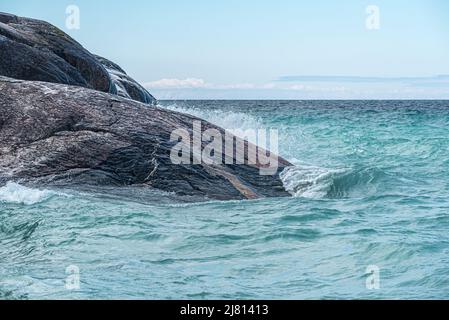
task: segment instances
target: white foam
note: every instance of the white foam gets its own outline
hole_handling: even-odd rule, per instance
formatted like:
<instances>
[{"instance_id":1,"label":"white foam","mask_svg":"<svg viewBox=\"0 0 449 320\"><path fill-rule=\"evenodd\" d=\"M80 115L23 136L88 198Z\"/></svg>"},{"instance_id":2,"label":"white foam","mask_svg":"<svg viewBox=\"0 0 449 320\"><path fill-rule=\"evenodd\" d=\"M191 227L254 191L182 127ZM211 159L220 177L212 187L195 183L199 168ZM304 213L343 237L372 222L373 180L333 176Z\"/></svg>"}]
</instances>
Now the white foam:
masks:
<instances>
[{"instance_id":1,"label":"white foam","mask_svg":"<svg viewBox=\"0 0 449 320\"><path fill-rule=\"evenodd\" d=\"M16 183L12 182L8 182L6 185L0 188L0 202L15 203L28 205L32 205L46 200L53 196L58 195L64 195L52 191L46 190L40 190L26 187Z\"/></svg>"},{"instance_id":2,"label":"white foam","mask_svg":"<svg viewBox=\"0 0 449 320\"><path fill-rule=\"evenodd\" d=\"M286 168L280 175L280 177L286 190L295 197L314 198L322 198L327 195L331 187L336 176L345 172L346 172L346 169L329 169L306 165L298 164L294 166Z\"/></svg>"},{"instance_id":3,"label":"white foam","mask_svg":"<svg viewBox=\"0 0 449 320\"><path fill-rule=\"evenodd\" d=\"M215 110L195 108L196 107L188 107L180 106L175 104L168 106L161 106L164 108L174 111L192 115L199 118L203 119L220 127L226 130L232 130L239 129L243 130L253 129L251 130L263 129L266 127L263 123L261 119L253 116L249 114L240 112L226 111L217 109ZM255 143L258 141L252 141L249 139L250 142ZM245 138L251 138L250 136Z\"/></svg>"}]
</instances>

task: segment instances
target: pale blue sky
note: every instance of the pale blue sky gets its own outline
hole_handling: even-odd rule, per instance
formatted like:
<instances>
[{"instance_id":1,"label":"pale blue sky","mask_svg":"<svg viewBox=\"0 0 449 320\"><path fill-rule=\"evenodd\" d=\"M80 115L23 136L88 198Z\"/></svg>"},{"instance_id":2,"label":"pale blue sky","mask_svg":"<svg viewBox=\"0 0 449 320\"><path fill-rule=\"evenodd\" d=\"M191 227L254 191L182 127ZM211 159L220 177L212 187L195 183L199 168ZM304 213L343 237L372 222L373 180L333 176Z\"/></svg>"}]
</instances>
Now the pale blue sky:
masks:
<instances>
[{"instance_id":1,"label":"pale blue sky","mask_svg":"<svg viewBox=\"0 0 449 320\"><path fill-rule=\"evenodd\" d=\"M449 98L449 79L431 77L449 73L449 0L347 0L343 1L327 0L302 1L298 0L259 1L161 0L137 0L133 1L87 0L58 1L52 0L0 0L0 11L47 20L71 35L91 51L116 61L131 75L144 84L159 98L389 98ZM65 9L72 3L80 8L81 29L67 31ZM377 5L380 10L380 30L368 30L365 25L367 5ZM418 83L414 81L363 81L363 77L389 78L430 77ZM350 80L341 77L361 77ZM318 77L310 82L311 76Z\"/></svg>"}]
</instances>

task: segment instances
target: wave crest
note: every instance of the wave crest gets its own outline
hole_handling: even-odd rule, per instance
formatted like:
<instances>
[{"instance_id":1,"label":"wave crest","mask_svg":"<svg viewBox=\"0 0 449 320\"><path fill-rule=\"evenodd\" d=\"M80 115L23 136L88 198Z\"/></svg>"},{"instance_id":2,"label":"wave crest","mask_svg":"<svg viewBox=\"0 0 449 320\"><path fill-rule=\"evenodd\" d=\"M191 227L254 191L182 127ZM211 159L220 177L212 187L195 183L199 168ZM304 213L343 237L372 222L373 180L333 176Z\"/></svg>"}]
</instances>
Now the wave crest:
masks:
<instances>
[{"instance_id":1,"label":"wave crest","mask_svg":"<svg viewBox=\"0 0 449 320\"><path fill-rule=\"evenodd\" d=\"M31 205L45 201L54 196L62 194L47 190L42 190L30 188L21 185L13 182L8 182L6 185L0 188L0 202L13 203L20 204Z\"/></svg>"},{"instance_id":2,"label":"wave crest","mask_svg":"<svg viewBox=\"0 0 449 320\"><path fill-rule=\"evenodd\" d=\"M341 169L328 169L319 167L304 165L296 165L285 169L280 175L280 177L286 190L295 197L314 198L343 198L351 196L365 196L376 191L378 182L386 175L383 171L377 168Z\"/></svg>"},{"instance_id":3,"label":"wave crest","mask_svg":"<svg viewBox=\"0 0 449 320\"><path fill-rule=\"evenodd\" d=\"M327 196L332 186L335 177L346 172L344 169L336 170L338 169L332 170L313 166L303 165L296 165L285 169L280 175L282 181L286 190L295 197L316 198L321 198Z\"/></svg>"}]
</instances>

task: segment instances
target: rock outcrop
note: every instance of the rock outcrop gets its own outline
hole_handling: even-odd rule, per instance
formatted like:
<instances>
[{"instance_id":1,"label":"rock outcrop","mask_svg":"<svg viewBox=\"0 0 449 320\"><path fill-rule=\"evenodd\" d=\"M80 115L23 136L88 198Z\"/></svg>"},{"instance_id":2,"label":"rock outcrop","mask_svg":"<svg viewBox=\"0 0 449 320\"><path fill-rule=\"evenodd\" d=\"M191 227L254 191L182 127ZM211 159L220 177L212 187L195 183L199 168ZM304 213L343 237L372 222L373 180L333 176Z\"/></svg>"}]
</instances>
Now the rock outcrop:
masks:
<instances>
[{"instance_id":1,"label":"rock outcrop","mask_svg":"<svg viewBox=\"0 0 449 320\"><path fill-rule=\"evenodd\" d=\"M157 101L146 90L130 77L118 66L104 58L93 55L72 38L54 26L44 21L20 17L0 12L0 75L16 79L38 81L75 85L110 93L153 105Z\"/></svg>"},{"instance_id":2,"label":"rock outcrop","mask_svg":"<svg viewBox=\"0 0 449 320\"><path fill-rule=\"evenodd\" d=\"M139 185L176 193L178 195L222 200L288 196L279 177L279 173L291 164L279 157L279 170L273 175L260 175L261 164L174 164L169 157L177 141L171 141L171 135L174 130L184 129L192 135L194 130L193 121L201 121L202 126L200 130L215 129L224 135L223 129L194 117L154 106L155 99L117 65L109 60L92 55L79 44L56 28L45 22L0 13L0 182L13 181L51 185L97 185L112 186ZM224 157L233 158L237 155L227 153L223 150ZM246 144L247 149L251 145L236 138L236 142Z\"/></svg>"},{"instance_id":3,"label":"rock outcrop","mask_svg":"<svg viewBox=\"0 0 449 320\"><path fill-rule=\"evenodd\" d=\"M36 181L45 184L131 185L135 184L146 185L162 190L190 196L202 196L214 199L239 199L263 197L288 196L278 175L263 176L259 174L259 165L241 165L173 164L170 158L171 151L177 142L169 139L173 131L182 128L192 134L194 121L198 118L96 91L75 86L17 80L0 77L0 176L5 180ZM209 123L203 122L202 130L215 128L224 134L224 130ZM290 164L286 160L280 159L280 171Z\"/></svg>"}]
</instances>

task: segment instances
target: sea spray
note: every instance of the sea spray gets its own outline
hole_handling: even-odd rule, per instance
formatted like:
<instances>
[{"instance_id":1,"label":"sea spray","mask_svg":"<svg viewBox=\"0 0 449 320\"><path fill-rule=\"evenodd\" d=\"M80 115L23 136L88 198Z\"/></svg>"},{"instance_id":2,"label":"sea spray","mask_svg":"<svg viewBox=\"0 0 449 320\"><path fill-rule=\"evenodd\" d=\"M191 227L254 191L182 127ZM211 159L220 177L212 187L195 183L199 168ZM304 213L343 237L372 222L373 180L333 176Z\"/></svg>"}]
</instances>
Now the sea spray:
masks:
<instances>
[{"instance_id":1,"label":"sea spray","mask_svg":"<svg viewBox=\"0 0 449 320\"><path fill-rule=\"evenodd\" d=\"M203 119L223 128L227 130L234 131L237 129L244 131L248 129L254 129L252 130L262 129L266 127L261 119L248 113L238 112L215 109L206 109L183 106L175 104L171 104L169 105L162 105L160 106L170 110L187 114ZM248 141L252 143L257 143L257 138L249 137ZM241 138L246 138L237 134L235 135Z\"/></svg>"}]
</instances>

